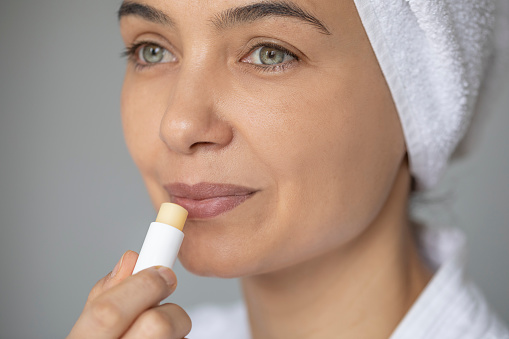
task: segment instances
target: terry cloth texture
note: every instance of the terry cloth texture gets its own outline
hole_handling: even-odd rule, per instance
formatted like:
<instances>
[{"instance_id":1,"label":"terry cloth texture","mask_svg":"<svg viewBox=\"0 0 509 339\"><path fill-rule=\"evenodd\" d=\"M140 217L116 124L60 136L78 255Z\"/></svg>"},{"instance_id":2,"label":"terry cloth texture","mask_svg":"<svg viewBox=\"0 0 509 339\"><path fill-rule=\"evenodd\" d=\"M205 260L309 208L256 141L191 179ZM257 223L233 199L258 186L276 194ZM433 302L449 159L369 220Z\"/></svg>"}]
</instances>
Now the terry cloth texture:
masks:
<instances>
[{"instance_id":1,"label":"terry cloth texture","mask_svg":"<svg viewBox=\"0 0 509 339\"><path fill-rule=\"evenodd\" d=\"M408 151L411 171L418 185L418 189L429 189L437 183L457 145L464 135L474 112L479 94L488 73L488 67L492 62L496 11L501 19L507 19L509 15L505 0L354 0L365 29L390 89L400 117Z\"/></svg>"}]
</instances>

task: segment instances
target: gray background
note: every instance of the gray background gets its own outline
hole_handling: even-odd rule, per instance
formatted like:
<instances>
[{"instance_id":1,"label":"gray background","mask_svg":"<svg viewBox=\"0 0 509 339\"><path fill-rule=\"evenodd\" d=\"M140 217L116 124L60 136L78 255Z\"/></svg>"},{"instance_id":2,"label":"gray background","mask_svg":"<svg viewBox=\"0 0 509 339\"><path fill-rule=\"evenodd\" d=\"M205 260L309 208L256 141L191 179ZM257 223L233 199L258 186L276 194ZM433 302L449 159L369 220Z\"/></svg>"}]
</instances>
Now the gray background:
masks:
<instances>
[{"instance_id":1,"label":"gray background","mask_svg":"<svg viewBox=\"0 0 509 339\"><path fill-rule=\"evenodd\" d=\"M46 0L42 1L2 0L0 4L0 315L0 338L57 338L65 336L80 313L89 290L97 280L108 272L126 249L138 250L149 223L155 216L140 178L124 146L119 116L119 99L124 63L119 56L123 46L118 31L115 13L120 1L88 0ZM468 157L454 165L431 198L431 203L419 213L438 222L462 226L467 234L470 244L470 272L505 321L509 321L509 203L509 132L509 87L506 83L498 97L490 98L498 108L484 119L475 136L473 151ZM171 299L188 309L200 302L231 302L241 295L236 281L193 277L178 265L179 288Z\"/></svg>"}]
</instances>

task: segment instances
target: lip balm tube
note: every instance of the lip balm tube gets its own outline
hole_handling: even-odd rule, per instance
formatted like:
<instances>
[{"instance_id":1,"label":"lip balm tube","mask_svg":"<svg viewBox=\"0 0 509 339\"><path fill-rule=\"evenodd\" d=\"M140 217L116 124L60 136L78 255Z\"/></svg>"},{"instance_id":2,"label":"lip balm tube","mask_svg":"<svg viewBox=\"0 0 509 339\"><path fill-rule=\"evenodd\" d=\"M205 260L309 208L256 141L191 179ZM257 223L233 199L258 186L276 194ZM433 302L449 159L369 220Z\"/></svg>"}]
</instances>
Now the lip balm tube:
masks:
<instances>
[{"instance_id":1,"label":"lip balm tube","mask_svg":"<svg viewBox=\"0 0 509 339\"><path fill-rule=\"evenodd\" d=\"M142 270L152 266L165 266L172 269L177 257L182 242L184 237L182 230L188 214L188 211L176 204L170 203L162 203L155 222L151 223L140 251L138 259L132 274L135 274Z\"/></svg>"}]
</instances>

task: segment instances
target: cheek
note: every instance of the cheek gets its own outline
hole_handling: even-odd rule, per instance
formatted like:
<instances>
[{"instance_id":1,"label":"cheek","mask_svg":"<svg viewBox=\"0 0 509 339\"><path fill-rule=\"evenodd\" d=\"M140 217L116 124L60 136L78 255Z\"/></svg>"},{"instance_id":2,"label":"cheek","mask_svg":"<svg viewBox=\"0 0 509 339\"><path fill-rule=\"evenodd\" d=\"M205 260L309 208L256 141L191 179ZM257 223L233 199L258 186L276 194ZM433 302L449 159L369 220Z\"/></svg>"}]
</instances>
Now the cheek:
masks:
<instances>
[{"instance_id":1,"label":"cheek","mask_svg":"<svg viewBox=\"0 0 509 339\"><path fill-rule=\"evenodd\" d=\"M404 142L397 114L383 76L375 66L372 70L364 69L364 73L353 71L319 76L305 75L297 81L301 86L286 84L285 90L260 92L259 96L250 98L248 111L253 112L249 119L250 123L242 133L250 139L253 151L276 180L278 186L292 186L296 196L303 193L315 195L343 187L358 188L349 192L350 200L357 195L366 195L362 187L380 187L387 181L377 179L394 174L404 153ZM261 108L255 109L261 102L266 103ZM243 97L250 97L246 91Z\"/></svg>"},{"instance_id":2,"label":"cheek","mask_svg":"<svg viewBox=\"0 0 509 339\"><path fill-rule=\"evenodd\" d=\"M125 140L130 153L141 173L144 177L153 171L154 167L154 162L163 146L159 137L160 122L163 116L167 94L160 89L165 87L160 85L153 81L138 81L134 75L127 71L122 90L121 103L122 122Z\"/></svg>"},{"instance_id":3,"label":"cheek","mask_svg":"<svg viewBox=\"0 0 509 339\"><path fill-rule=\"evenodd\" d=\"M237 128L268 173L274 180L273 217L263 225L257 225L261 230L260 243L244 244L258 254L254 270L266 271L301 261L349 241L368 227L374 220L386 200L404 154L404 142L398 118L388 89L375 61L373 69L363 68L362 72L349 71L339 74L310 75L297 80L298 84L287 84L278 91L258 89L243 92L238 96L245 98L236 111L245 114L239 119L249 124L238 124Z\"/></svg>"}]
</instances>

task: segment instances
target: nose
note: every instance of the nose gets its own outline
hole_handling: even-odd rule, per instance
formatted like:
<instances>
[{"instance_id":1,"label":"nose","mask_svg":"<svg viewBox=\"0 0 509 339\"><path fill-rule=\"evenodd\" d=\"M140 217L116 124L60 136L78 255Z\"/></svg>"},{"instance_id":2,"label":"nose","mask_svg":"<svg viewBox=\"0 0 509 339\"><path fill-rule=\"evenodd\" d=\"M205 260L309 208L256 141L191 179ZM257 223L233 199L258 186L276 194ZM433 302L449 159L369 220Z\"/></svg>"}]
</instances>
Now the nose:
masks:
<instances>
[{"instance_id":1,"label":"nose","mask_svg":"<svg viewBox=\"0 0 509 339\"><path fill-rule=\"evenodd\" d=\"M233 140L233 130L220 111L220 100L216 100L219 96L217 84L217 79L205 76L203 72L194 76L182 72L170 91L169 102L160 124L160 138L172 152L189 155L205 149L209 150L214 149L218 150L227 146Z\"/></svg>"}]
</instances>

